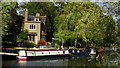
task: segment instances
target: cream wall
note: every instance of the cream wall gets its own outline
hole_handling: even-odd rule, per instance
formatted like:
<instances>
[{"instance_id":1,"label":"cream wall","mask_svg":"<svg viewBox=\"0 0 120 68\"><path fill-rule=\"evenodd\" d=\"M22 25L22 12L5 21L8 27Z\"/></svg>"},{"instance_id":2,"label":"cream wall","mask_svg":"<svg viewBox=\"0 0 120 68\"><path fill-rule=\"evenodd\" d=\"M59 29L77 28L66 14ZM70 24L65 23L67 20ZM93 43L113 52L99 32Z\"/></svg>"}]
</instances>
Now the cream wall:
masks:
<instances>
[{"instance_id":1,"label":"cream wall","mask_svg":"<svg viewBox=\"0 0 120 68\"><path fill-rule=\"evenodd\" d=\"M37 34L37 36L35 36L35 42L33 43L37 43L40 39L40 37L41 27L40 29L41 25L41 22L38 23L34 22L36 23L31 23L27 22L25 23L24 24L24 29L27 29L29 33L30 32L36 32ZM36 29L31 29L33 30L29 29L30 24L35 24L36 25Z\"/></svg>"}]
</instances>

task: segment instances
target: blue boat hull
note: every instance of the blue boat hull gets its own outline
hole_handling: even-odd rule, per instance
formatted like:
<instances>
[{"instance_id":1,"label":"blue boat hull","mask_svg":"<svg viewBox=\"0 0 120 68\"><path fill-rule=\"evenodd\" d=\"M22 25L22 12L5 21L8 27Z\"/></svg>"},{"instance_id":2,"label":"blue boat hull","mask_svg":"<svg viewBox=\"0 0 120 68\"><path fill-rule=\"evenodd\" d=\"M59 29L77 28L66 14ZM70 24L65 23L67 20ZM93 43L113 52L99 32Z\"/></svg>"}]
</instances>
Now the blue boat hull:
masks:
<instances>
[{"instance_id":1,"label":"blue boat hull","mask_svg":"<svg viewBox=\"0 0 120 68\"><path fill-rule=\"evenodd\" d=\"M86 55L90 54L91 50L89 49L84 50L74 49L69 49L69 53L73 54L74 55Z\"/></svg>"}]
</instances>

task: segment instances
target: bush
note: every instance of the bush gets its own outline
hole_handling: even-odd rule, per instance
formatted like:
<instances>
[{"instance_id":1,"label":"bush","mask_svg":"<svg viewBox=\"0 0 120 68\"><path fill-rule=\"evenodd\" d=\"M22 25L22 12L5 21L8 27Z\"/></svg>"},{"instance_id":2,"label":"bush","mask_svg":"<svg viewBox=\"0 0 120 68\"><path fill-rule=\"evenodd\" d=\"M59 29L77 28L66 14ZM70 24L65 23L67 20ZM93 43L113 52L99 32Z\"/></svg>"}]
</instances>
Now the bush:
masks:
<instances>
[{"instance_id":1,"label":"bush","mask_svg":"<svg viewBox=\"0 0 120 68\"><path fill-rule=\"evenodd\" d=\"M60 48L60 45L56 45L56 48Z\"/></svg>"},{"instance_id":2,"label":"bush","mask_svg":"<svg viewBox=\"0 0 120 68\"><path fill-rule=\"evenodd\" d=\"M29 31L25 30L19 34L18 37L18 41L21 42L25 42L23 41L28 40L28 37L27 32Z\"/></svg>"},{"instance_id":3,"label":"bush","mask_svg":"<svg viewBox=\"0 0 120 68\"><path fill-rule=\"evenodd\" d=\"M30 42L26 43L23 43L23 46L26 47L33 47L37 45L33 43L28 43Z\"/></svg>"},{"instance_id":4,"label":"bush","mask_svg":"<svg viewBox=\"0 0 120 68\"><path fill-rule=\"evenodd\" d=\"M52 43L51 46L54 47L55 47L55 43Z\"/></svg>"}]
</instances>

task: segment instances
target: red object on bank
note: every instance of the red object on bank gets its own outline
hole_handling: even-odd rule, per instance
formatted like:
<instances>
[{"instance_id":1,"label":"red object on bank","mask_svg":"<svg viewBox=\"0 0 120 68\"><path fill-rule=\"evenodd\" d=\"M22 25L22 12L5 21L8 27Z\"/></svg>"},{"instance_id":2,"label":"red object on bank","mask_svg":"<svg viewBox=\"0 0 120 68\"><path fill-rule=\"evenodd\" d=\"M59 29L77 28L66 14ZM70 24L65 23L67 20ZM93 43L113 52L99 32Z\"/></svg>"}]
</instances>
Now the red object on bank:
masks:
<instances>
[{"instance_id":1,"label":"red object on bank","mask_svg":"<svg viewBox=\"0 0 120 68\"><path fill-rule=\"evenodd\" d=\"M101 48L97 50L102 51L104 50Z\"/></svg>"},{"instance_id":2,"label":"red object on bank","mask_svg":"<svg viewBox=\"0 0 120 68\"><path fill-rule=\"evenodd\" d=\"M103 48L105 47L100 47Z\"/></svg>"},{"instance_id":3,"label":"red object on bank","mask_svg":"<svg viewBox=\"0 0 120 68\"><path fill-rule=\"evenodd\" d=\"M42 41L38 41L38 45L45 45L46 43L46 41L44 40L40 40Z\"/></svg>"}]
</instances>

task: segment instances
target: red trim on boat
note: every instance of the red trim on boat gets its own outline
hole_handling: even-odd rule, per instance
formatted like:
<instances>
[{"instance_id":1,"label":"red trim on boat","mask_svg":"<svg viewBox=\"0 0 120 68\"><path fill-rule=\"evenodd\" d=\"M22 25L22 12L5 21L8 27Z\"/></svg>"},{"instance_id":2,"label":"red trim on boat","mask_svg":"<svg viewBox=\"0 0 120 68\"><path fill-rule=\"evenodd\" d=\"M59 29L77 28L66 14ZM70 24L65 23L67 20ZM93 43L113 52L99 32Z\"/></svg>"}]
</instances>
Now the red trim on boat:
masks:
<instances>
[{"instance_id":1,"label":"red trim on boat","mask_svg":"<svg viewBox=\"0 0 120 68\"><path fill-rule=\"evenodd\" d=\"M18 49L7 48L3 48L1 49L12 50L16 50Z\"/></svg>"},{"instance_id":2,"label":"red trim on boat","mask_svg":"<svg viewBox=\"0 0 120 68\"><path fill-rule=\"evenodd\" d=\"M24 58L20 58L15 60L21 60L25 61L28 60Z\"/></svg>"}]
</instances>

